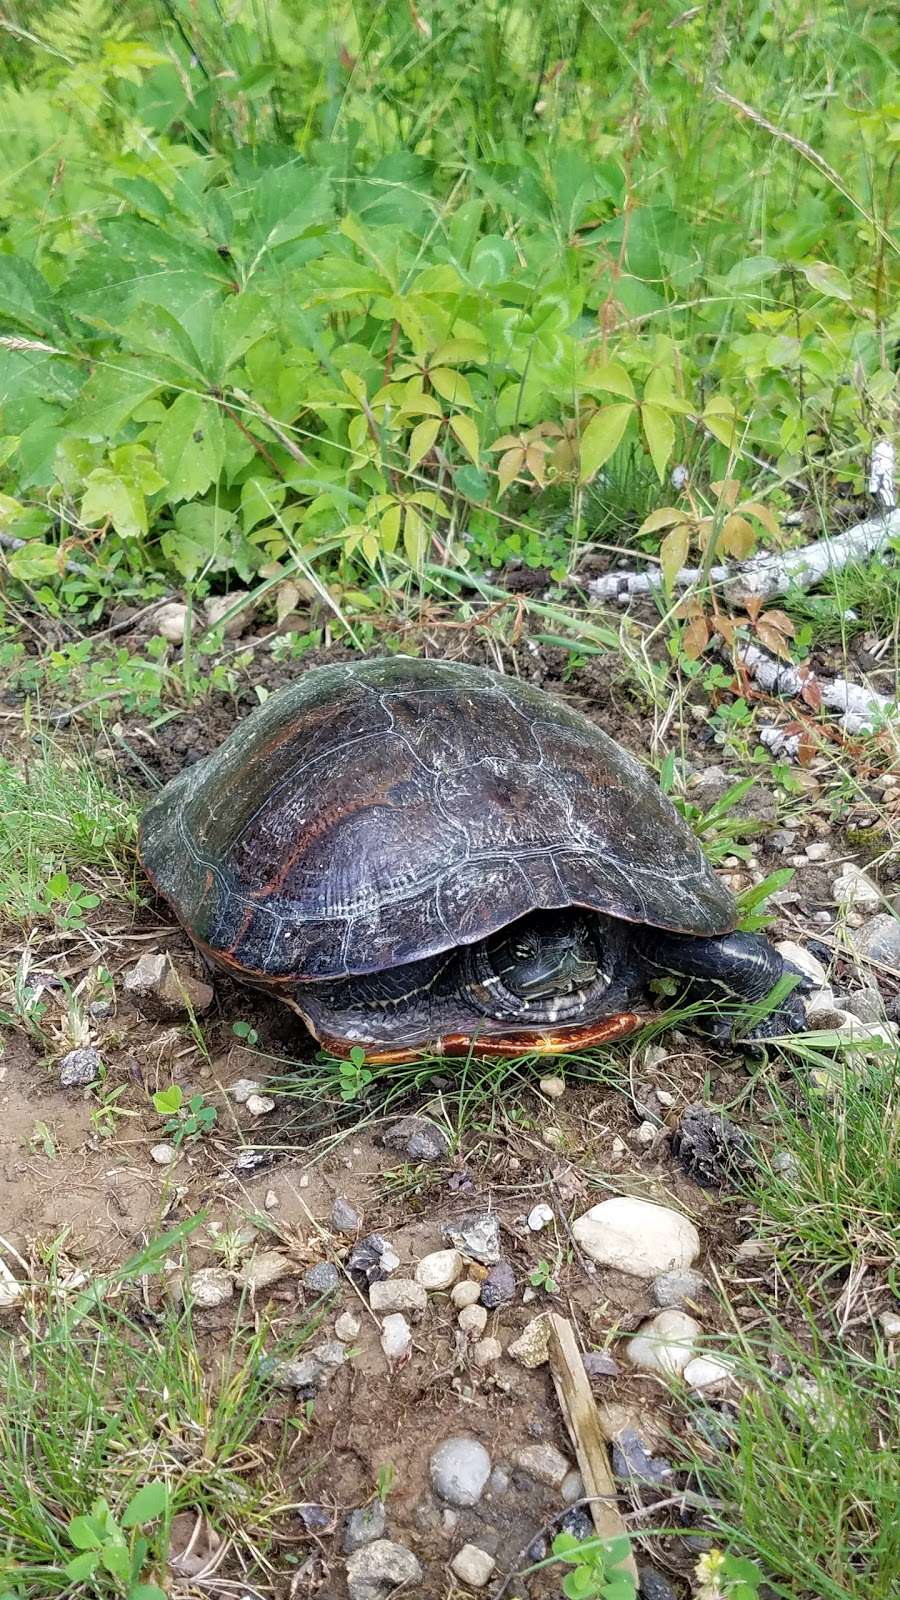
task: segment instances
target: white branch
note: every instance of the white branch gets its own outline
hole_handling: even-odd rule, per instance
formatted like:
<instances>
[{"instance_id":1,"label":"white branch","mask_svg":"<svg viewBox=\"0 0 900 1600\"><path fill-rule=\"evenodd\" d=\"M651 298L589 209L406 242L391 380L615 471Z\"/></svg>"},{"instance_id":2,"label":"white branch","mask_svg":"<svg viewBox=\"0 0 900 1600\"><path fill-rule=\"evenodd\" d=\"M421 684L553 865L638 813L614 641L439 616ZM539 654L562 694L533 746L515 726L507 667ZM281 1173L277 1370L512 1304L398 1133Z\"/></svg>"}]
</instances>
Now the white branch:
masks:
<instances>
[{"instance_id":1,"label":"white branch","mask_svg":"<svg viewBox=\"0 0 900 1600\"><path fill-rule=\"evenodd\" d=\"M884 549L892 538L900 536L900 508L894 507L842 533L793 550L761 553L739 566L713 566L706 579L719 589L723 597L735 600L751 595L767 600L787 593L790 588L811 590L831 572L838 572L854 562L864 562ZM623 605L635 596L662 588L662 574L655 569L647 573L611 572L591 580L588 585L589 595L596 601L614 601ZM684 568L676 576L674 586L677 590L692 588L704 579L700 568Z\"/></svg>"},{"instance_id":2,"label":"white branch","mask_svg":"<svg viewBox=\"0 0 900 1600\"><path fill-rule=\"evenodd\" d=\"M789 696L800 696L805 684L816 683L821 694L822 704L840 713L838 720L846 732L853 734L872 731L880 723L900 722L900 705L874 690L860 686L840 677L824 678L810 672L804 676L796 667L779 661L754 644L748 644L738 648L736 656L751 677L766 691ZM768 730L764 730L764 743L773 743L765 734Z\"/></svg>"}]
</instances>

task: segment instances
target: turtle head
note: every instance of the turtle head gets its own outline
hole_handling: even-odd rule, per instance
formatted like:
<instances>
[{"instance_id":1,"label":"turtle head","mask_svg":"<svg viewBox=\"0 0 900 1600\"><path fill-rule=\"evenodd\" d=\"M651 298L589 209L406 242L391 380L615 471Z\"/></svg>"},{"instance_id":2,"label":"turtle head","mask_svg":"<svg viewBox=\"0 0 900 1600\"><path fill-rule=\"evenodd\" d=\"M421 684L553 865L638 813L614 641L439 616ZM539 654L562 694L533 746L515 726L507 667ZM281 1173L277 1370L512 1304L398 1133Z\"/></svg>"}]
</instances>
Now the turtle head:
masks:
<instances>
[{"instance_id":1,"label":"turtle head","mask_svg":"<svg viewBox=\"0 0 900 1600\"><path fill-rule=\"evenodd\" d=\"M506 928L489 943L489 963L504 989L528 1004L574 994L590 987L598 976L598 949L588 919L571 910L561 912L536 913Z\"/></svg>"}]
</instances>

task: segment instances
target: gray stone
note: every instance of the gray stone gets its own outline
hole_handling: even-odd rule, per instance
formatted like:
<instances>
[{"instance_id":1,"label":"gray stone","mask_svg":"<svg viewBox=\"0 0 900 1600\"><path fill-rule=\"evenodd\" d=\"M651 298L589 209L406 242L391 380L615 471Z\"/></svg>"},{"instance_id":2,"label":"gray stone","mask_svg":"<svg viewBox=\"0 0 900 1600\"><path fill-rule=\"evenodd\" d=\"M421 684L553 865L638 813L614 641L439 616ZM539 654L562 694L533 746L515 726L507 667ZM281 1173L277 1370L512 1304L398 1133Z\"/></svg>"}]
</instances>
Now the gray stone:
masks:
<instances>
[{"instance_id":1,"label":"gray stone","mask_svg":"<svg viewBox=\"0 0 900 1600\"><path fill-rule=\"evenodd\" d=\"M562 1516L559 1521L559 1530L581 1541L594 1537L595 1533L593 1522L587 1510L582 1507L573 1507Z\"/></svg>"},{"instance_id":2,"label":"gray stone","mask_svg":"<svg viewBox=\"0 0 900 1600\"><path fill-rule=\"evenodd\" d=\"M343 1196L337 1196L334 1200L331 1211L331 1224L334 1229L342 1233L353 1234L357 1232L361 1224L361 1217L350 1201Z\"/></svg>"},{"instance_id":3,"label":"gray stone","mask_svg":"<svg viewBox=\"0 0 900 1600\"><path fill-rule=\"evenodd\" d=\"M491 1459L485 1447L476 1439L470 1436L452 1436L437 1447L430 1459L431 1482L436 1493L444 1500L457 1507L472 1507L479 1501L491 1474Z\"/></svg>"},{"instance_id":4,"label":"gray stone","mask_svg":"<svg viewBox=\"0 0 900 1600\"><path fill-rule=\"evenodd\" d=\"M386 1148L401 1151L415 1162L431 1162L445 1159L449 1152L449 1140L445 1132L428 1119L418 1116L407 1116L399 1119L388 1127L381 1136L381 1142Z\"/></svg>"},{"instance_id":5,"label":"gray stone","mask_svg":"<svg viewBox=\"0 0 900 1600\"><path fill-rule=\"evenodd\" d=\"M333 1292L340 1286L341 1275L336 1266L329 1262L320 1262L309 1268L303 1276L303 1282L306 1288L316 1294L324 1294Z\"/></svg>"},{"instance_id":6,"label":"gray stone","mask_svg":"<svg viewBox=\"0 0 900 1600\"><path fill-rule=\"evenodd\" d=\"M689 1300L696 1300L703 1292L706 1283L701 1274L694 1271L669 1272L653 1280L651 1288L655 1302L660 1308L679 1307Z\"/></svg>"},{"instance_id":7,"label":"gray stone","mask_svg":"<svg viewBox=\"0 0 900 1600\"><path fill-rule=\"evenodd\" d=\"M516 1452L513 1459L516 1466L537 1482L558 1489L572 1467L570 1462L553 1444L543 1443L523 1447Z\"/></svg>"},{"instance_id":8,"label":"gray stone","mask_svg":"<svg viewBox=\"0 0 900 1600\"><path fill-rule=\"evenodd\" d=\"M461 1582L474 1589L483 1589L490 1579L496 1567L495 1559L479 1547L472 1544L465 1544L450 1563L453 1573Z\"/></svg>"},{"instance_id":9,"label":"gray stone","mask_svg":"<svg viewBox=\"0 0 900 1600\"><path fill-rule=\"evenodd\" d=\"M513 1299L516 1291L516 1280L514 1270L508 1262L501 1260L492 1266L484 1282L481 1286L480 1297L482 1305L488 1309L493 1310Z\"/></svg>"},{"instance_id":10,"label":"gray stone","mask_svg":"<svg viewBox=\"0 0 900 1600\"><path fill-rule=\"evenodd\" d=\"M378 1539L354 1551L348 1558L346 1565L346 1577L349 1600L387 1600L396 1588L422 1583L423 1570L418 1560L407 1547L384 1539Z\"/></svg>"},{"instance_id":11,"label":"gray stone","mask_svg":"<svg viewBox=\"0 0 900 1600\"><path fill-rule=\"evenodd\" d=\"M584 1498L586 1494L586 1489L581 1472L576 1468L572 1468L566 1474L560 1486L560 1496L564 1503L571 1504Z\"/></svg>"},{"instance_id":12,"label":"gray stone","mask_svg":"<svg viewBox=\"0 0 900 1600\"><path fill-rule=\"evenodd\" d=\"M482 1369L487 1368L499 1360L502 1354L502 1347L499 1340L493 1337L486 1337L476 1340L472 1350L472 1358L475 1365Z\"/></svg>"},{"instance_id":13,"label":"gray stone","mask_svg":"<svg viewBox=\"0 0 900 1600\"><path fill-rule=\"evenodd\" d=\"M347 1269L362 1286L368 1286L375 1282L385 1279L393 1268L387 1264L393 1259L394 1254L389 1243L381 1235L371 1234L354 1245L347 1260Z\"/></svg>"},{"instance_id":14,"label":"gray stone","mask_svg":"<svg viewBox=\"0 0 900 1600\"><path fill-rule=\"evenodd\" d=\"M95 1081L100 1075L102 1062L99 1052L94 1047L86 1047L70 1051L61 1061L59 1067L59 1082L61 1087L65 1089L85 1086Z\"/></svg>"},{"instance_id":15,"label":"gray stone","mask_svg":"<svg viewBox=\"0 0 900 1600\"><path fill-rule=\"evenodd\" d=\"M306 1530L313 1533L320 1533L330 1529L334 1520L334 1513L327 1508L317 1503L304 1503L297 1507L296 1514Z\"/></svg>"},{"instance_id":16,"label":"gray stone","mask_svg":"<svg viewBox=\"0 0 900 1600\"><path fill-rule=\"evenodd\" d=\"M150 1152L152 1161L161 1166L168 1166L176 1160L177 1154L175 1147L165 1141L152 1146Z\"/></svg>"},{"instance_id":17,"label":"gray stone","mask_svg":"<svg viewBox=\"0 0 900 1600\"><path fill-rule=\"evenodd\" d=\"M190 1012L201 1013L209 1009L215 995L211 986L183 969L175 967L165 952L144 954L126 975L123 984L124 991L149 1015L154 1017L183 1015Z\"/></svg>"},{"instance_id":18,"label":"gray stone","mask_svg":"<svg viewBox=\"0 0 900 1600\"><path fill-rule=\"evenodd\" d=\"M369 1301L371 1310L377 1314L408 1312L418 1316L427 1308L427 1293L424 1287L412 1279L394 1278L373 1283L370 1288Z\"/></svg>"},{"instance_id":19,"label":"gray stone","mask_svg":"<svg viewBox=\"0 0 900 1600\"><path fill-rule=\"evenodd\" d=\"M327 1341L305 1356L296 1361L269 1359L262 1363L262 1370L276 1388L287 1390L313 1390L322 1386L346 1360L346 1345L337 1341Z\"/></svg>"},{"instance_id":20,"label":"gray stone","mask_svg":"<svg viewBox=\"0 0 900 1600\"><path fill-rule=\"evenodd\" d=\"M660 1312L641 1327L636 1335L630 1339L626 1347L627 1358L632 1365L640 1370L663 1376L676 1376L681 1374L694 1353L693 1347L702 1330L698 1322L684 1312L676 1309L667 1309Z\"/></svg>"},{"instance_id":21,"label":"gray stone","mask_svg":"<svg viewBox=\"0 0 900 1600\"><path fill-rule=\"evenodd\" d=\"M232 1274L221 1268L209 1267L200 1269L192 1274L189 1280L190 1297L198 1308L214 1308L232 1299L234 1295L234 1284Z\"/></svg>"},{"instance_id":22,"label":"gray stone","mask_svg":"<svg viewBox=\"0 0 900 1600\"><path fill-rule=\"evenodd\" d=\"M500 1465L493 1467L488 1484L488 1490L491 1495L503 1495L509 1490L511 1481L509 1473Z\"/></svg>"},{"instance_id":23,"label":"gray stone","mask_svg":"<svg viewBox=\"0 0 900 1600\"><path fill-rule=\"evenodd\" d=\"M499 1221L495 1213L473 1212L463 1216L456 1222L445 1224L442 1229L443 1236L462 1253L490 1267L500 1260L500 1238Z\"/></svg>"},{"instance_id":24,"label":"gray stone","mask_svg":"<svg viewBox=\"0 0 900 1600\"><path fill-rule=\"evenodd\" d=\"M421 1259L415 1268L415 1280L430 1293L448 1290L455 1284L463 1269L461 1254L454 1248L432 1252Z\"/></svg>"},{"instance_id":25,"label":"gray stone","mask_svg":"<svg viewBox=\"0 0 900 1600\"><path fill-rule=\"evenodd\" d=\"M891 967L900 968L900 918L885 912L872 918L852 934L853 943L858 951L872 960Z\"/></svg>"},{"instance_id":26,"label":"gray stone","mask_svg":"<svg viewBox=\"0 0 900 1600\"><path fill-rule=\"evenodd\" d=\"M617 1435L612 1448L612 1465L615 1476L623 1480L644 1484L659 1485L671 1477L673 1469L669 1461L662 1457L657 1458L652 1455L645 1442L635 1428L626 1425Z\"/></svg>"},{"instance_id":27,"label":"gray stone","mask_svg":"<svg viewBox=\"0 0 900 1600\"><path fill-rule=\"evenodd\" d=\"M484 1305L477 1304L464 1307L458 1314L458 1326L470 1339L477 1340L483 1335L487 1324L488 1312Z\"/></svg>"},{"instance_id":28,"label":"gray stone","mask_svg":"<svg viewBox=\"0 0 900 1600\"><path fill-rule=\"evenodd\" d=\"M847 996L844 1001L845 1011L866 1025L878 1024L884 1019L885 1009L879 991L874 988L866 988Z\"/></svg>"},{"instance_id":29,"label":"gray stone","mask_svg":"<svg viewBox=\"0 0 900 1600\"><path fill-rule=\"evenodd\" d=\"M450 1297L453 1304L458 1310L477 1303L481 1296L482 1285L474 1280L466 1279L454 1286Z\"/></svg>"},{"instance_id":30,"label":"gray stone","mask_svg":"<svg viewBox=\"0 0 900 1600\"><path fill-rule=\"evenodd\" d=\"M678 1600L677 1593L670 1582L655 1569L648 1566L639 1568L639 1592L640 1600Z\"/></svg>"},{"instance_id":31,"label":"gray stone","mask_svg":"<svg viewBox=\"0 0 900 1600\"><path fill-rule=\"evenodd\" d=\"M582 1359L584 1368L589 1378L617 1376L619 1372L619 1365L609 1351L603 1351L590 1351L583 1354Z\"/></svg>"},{"instance_id":32,"label":"gray stone","mask_svg":"<svg viewBox=\"0 0 900 1600\"><path fill-rule=\"evenodd\" d=\"M529 1369L533 1369L547 1362L549 1358L549 1325L545 1316L540 1316L527 1324L518 1338L508 1346L507 1354L522 1366Z\"/></svg>"}]
</instances>

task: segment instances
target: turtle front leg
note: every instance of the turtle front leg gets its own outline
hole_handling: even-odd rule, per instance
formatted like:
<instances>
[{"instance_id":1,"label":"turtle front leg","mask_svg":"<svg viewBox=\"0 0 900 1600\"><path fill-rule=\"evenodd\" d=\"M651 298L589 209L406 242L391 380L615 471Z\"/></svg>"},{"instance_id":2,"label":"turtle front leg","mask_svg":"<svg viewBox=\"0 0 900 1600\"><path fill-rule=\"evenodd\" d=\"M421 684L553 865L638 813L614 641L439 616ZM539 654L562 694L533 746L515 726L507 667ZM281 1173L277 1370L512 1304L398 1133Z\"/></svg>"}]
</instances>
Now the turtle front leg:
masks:
<instances>
[{"instance_id":1,"label":"turtle front leg","mask_svg":"<svg viewBox=\"0 0 900 1600\"><path fill-rule=\"evenodd\" d=\"M801 993L814 987L810 980L784 959L768 940L758 934L735 932L715 938L693 937L647 928L637 933L636 944L646 982L673 976L686 981L686 999L720 1004L725 1009L698 1024L707 1033L739 1043L743 1039L749 1042L806 1030L806 1015ZM741 1029L741 1017L734 1012L741 1003L752 1005L765 999L785 974L798 978L794 989L746 1032Z\"/></svg>"}]
</instances>

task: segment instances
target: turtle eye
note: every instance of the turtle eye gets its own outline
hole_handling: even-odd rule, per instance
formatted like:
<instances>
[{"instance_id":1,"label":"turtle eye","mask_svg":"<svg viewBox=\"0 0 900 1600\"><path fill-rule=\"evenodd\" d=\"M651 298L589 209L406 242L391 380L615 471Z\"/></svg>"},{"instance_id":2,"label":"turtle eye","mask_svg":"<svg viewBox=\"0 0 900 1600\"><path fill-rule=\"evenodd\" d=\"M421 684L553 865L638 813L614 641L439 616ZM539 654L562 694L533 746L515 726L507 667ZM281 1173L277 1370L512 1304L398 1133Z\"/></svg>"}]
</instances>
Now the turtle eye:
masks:
<instances>
[{"instance_id":1,"label":"turtle eye","mask_svg":"<svg viewBox=\"0 0 900 1600\"><path fill-rule=\"evenodd\" d=\"M524 960L534 955L534 947L531 942L519 941L513 945L513 955L518 959Z\"/></svg>"}]
</instances>

